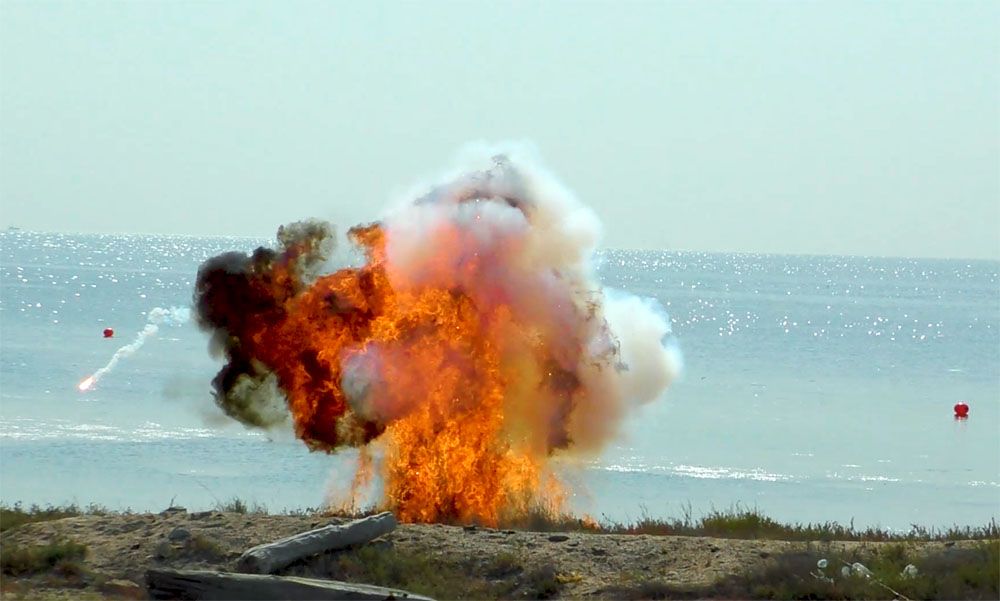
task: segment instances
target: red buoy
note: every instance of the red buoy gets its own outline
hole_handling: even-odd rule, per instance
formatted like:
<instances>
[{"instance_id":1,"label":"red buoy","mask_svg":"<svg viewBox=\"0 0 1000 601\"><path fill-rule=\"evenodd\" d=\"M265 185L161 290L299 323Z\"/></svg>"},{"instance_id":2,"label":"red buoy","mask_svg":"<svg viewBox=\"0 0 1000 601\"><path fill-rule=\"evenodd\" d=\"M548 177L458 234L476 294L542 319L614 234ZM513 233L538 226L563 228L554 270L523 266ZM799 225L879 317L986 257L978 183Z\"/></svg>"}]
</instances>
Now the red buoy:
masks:
<instances>
[{"instance_id":1,"label":"red buoy","mask_svg":"<svg viewBox=\"0 0 1000 601\"><path fill-rule=\"evenodd\" d=\"M960 402L954 405L954 414L956 418L964 419L968 417L969 410L969 406L964 402Z\"/></svg>"},{"instance_id":2,"label":"red buoy","mask_svg":"<svg viewBox=\"0 0 1000 601\"><path fill-rule=\"evenodd\" d=\"M111 328L106 328L103 330L103 334L104 338L110 338L114 336L114 330Z\"/></svg>"}]
</instances>

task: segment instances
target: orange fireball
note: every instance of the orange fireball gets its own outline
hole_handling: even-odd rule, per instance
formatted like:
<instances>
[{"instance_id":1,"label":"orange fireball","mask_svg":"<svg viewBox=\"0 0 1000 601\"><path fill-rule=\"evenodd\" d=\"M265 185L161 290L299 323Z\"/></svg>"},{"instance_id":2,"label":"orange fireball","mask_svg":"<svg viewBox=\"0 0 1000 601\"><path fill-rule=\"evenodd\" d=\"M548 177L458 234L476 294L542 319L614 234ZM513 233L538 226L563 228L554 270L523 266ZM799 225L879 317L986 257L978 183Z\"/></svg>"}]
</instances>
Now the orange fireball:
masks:
<instances>
[{"instance_id":1,"label":"orange fireball","mask_svg":"<svg viewBox=\"0 0 1000 601\"><path fill-rule=\"evenodd\" d=\"M334 451L345 446L377 446L373 469L384 485L382 503L405 521L471 520L492 526L536 507L558 508L564 496L548 462L559 452L598 450L628 408L662 394L674 368L670 349L662 344L670 329L664 318L644 305L608 312L610 300L593 280L589 259L596 236L586 230L597 221L542 174L514 167L499 157L492 168L447 182L380 223L356 227L347 236L365 255L365 264L319 275L331 249L332 228L314 221L279 229L280 250L259 249L251 256L231 253L208 260L199 273L196 296L200 322L229 359L214 381L218 404L231 416L251 426L268 427L274 423L272 381L280 389L298 436L314 450ZM614 332L614 321L635 321Z\"/></svg>"}]
</instances>

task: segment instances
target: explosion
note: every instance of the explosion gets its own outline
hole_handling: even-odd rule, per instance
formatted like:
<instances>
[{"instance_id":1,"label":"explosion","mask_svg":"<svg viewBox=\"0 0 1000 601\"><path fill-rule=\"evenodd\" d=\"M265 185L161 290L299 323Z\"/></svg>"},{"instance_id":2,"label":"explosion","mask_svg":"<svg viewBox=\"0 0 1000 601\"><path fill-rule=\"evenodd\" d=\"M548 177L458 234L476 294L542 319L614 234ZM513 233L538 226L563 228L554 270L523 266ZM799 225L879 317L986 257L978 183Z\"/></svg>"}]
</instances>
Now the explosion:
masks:
<instances>
[{"instance_id":1,"label":"explosion","mask_svg":"<svg viewBox=\"0 0 1000 601\"><path fill-rule=\"evenodd\" d=\"M473 521L492 526L537 507L558 508L564 495L550 464L555 456L594 453L614 436L627 410L660 397L680 367L666 315L652 302L601 288L593 273L593 254L600 230L598 219L553 178L529 162L498 155L484 169L456 174L375 223L350 228L348 238L364 255L363 265L323 273L334 247L333 229L315 220L279 228L277 249L259 248L250 255L232 252L209 259L199 270L194 298L199 322L227 361L213 381L216 402L228 415L250 427L271 428L291 418L296 435L312 449L333 452L346 447L361 447L357 484L375 472L382 484L382 504L404 521Z\"/></svg>"}]
</instances>

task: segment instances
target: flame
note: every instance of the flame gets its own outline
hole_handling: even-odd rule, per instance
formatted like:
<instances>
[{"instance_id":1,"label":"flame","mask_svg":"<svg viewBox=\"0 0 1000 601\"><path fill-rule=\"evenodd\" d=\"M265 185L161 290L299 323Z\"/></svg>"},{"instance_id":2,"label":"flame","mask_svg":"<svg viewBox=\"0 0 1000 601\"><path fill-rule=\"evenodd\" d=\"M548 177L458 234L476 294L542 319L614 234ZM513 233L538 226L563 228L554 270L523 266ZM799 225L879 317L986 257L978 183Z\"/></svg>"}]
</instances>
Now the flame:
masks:
<instances>
[{"instance_id":1,"label":"flame","mask_svg":"<svg viewBox=\"0 0 1000 601\"><path fill-rule=\"evenodd\" d=\"M586 261L552 242L569 235L554 225L545 205L501 162L493 170L468 177L421 198L398 218L350 229L347 238L365 254L365 264L313 278L308 272L323 259L330 228L314 221L279 229L280 250L259 249L250 257L227 254L206 262L199 273L196 295L200 324L214 333L230 360L215 380L218 403L229 415L254 427L273 425L261 403L272 380L282 391L298 437L312 449L332 452L346 446L363 447L354 487L364 486L375 472L382 482L382 504L404 521L474 521L493 526L539 507L558 511L565 498L564 490L551 468L550 457L573 450L597 450L608 437L629 401L645 402L649 392L626 393L629 368L622 361L621 339L612 333L605 308L609 301L590 277ZM658 350L664 331L651 330ZM659 395L670 376L654 392Z\"/></svg>"},{"instance_id":2,"label":"flame","mask_svg":"<svg viewBox=\"0 0 1000 601\"><path fill-rule=\"evenodd\" d=\"M96 380L94 376L89 376L81 381L78 386L78 391L83 392L90 390L94 384Z\"/></svg>"}]
</instances>

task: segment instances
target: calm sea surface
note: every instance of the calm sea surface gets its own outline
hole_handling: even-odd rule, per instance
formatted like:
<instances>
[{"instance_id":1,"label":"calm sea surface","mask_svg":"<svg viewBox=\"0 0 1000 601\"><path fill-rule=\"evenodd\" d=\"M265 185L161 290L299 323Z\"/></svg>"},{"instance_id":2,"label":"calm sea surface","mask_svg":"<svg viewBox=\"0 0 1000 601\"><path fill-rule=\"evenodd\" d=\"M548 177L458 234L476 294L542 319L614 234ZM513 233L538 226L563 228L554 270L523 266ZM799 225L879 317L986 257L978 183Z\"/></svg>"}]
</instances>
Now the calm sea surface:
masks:
<instances>
[{"instance_id":1,"label":"calm sea surface","mask_svg":"<svg viewBox=\"0 0 1000 601\"><path fill-rule=\"evenodd\" d=\"M688 503L696 513L740 503L787 521L837 521L897 528L983 523L1000 514L1000 263L990 261L778 256L632 251L603 252L600 276L606 285L658 299L670 314L685 357L686 372L662 400L629 419L622 438L598 460L564 474L574 485L573 507L599 517L677 516ZM0 501L99 503L115 508L162 509L172 500L194 509L236 496L278 509L321 505L328 490L341 488L350 471L344 457L311 454L292 438L249 432L220 418L207 390L218 363L208 355L205 336L192 324L164 327L134 356L125 359L87 395L75 387L141 330L151 308L189 305L196 268L206 258L225 250L247 250L266 241L237 238L83 235L4 232L0 242ZM972 407L968 420L954 421L951 407L962 399ZM102 340L101 329L114 326L116 338Z\"/></svg>"}]
</instances>

